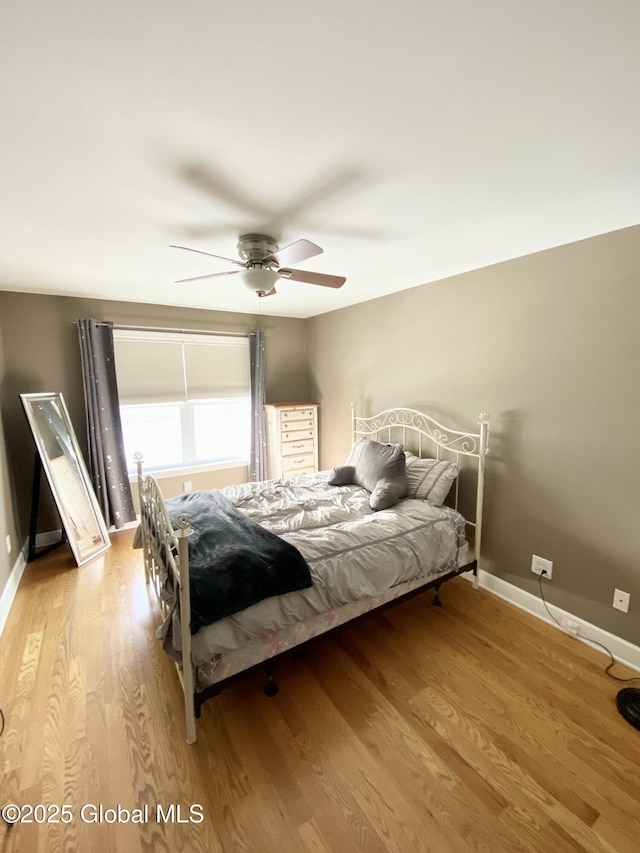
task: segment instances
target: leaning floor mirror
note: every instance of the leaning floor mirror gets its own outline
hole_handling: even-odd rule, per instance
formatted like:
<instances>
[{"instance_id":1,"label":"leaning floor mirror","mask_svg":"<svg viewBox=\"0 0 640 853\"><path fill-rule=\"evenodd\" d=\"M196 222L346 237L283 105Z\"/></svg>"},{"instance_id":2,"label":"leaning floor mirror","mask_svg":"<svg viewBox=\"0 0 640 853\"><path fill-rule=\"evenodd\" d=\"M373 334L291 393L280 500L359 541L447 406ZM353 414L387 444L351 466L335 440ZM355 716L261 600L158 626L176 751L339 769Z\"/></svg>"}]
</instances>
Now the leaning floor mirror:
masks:
<instances>
[{"instance_id":1,"label":"leaning floor mirror","mask_svg":"<svg viewBox=\"0 0 640 853\"><path fill-rule=\"evenodd\" d=\"M36 446L40 462L45 472L72 551L78 565L83 565L108 549L111 545L109 535L93 489L63 397L61 393L34 393L20 395Z\"/></svg>"}]
</instances>

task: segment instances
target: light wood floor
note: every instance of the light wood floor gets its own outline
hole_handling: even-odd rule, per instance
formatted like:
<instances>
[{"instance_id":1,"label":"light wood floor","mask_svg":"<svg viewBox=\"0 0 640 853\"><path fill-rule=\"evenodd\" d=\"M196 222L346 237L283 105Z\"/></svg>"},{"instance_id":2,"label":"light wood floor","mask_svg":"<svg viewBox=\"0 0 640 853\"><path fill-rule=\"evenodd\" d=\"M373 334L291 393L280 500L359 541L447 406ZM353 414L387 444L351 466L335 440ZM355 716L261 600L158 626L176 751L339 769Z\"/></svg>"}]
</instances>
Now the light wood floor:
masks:
<instances>
[{"instance_id":1,"label":"light wood floor","mask_svg":"<svg viewBox=\"0 0 640 853\"><path fill-rule=\"evenodd\" d=\"M443 608L433 608L427 593L318 643L303 659L284 663L277 672L281 692L270 700L262 694L263 678L248 678L205 705L194 747L184 742L181 693L175 670L153 635L158 617L145 589L140 554L131 549L131 532L116 534L112 549L102 558L78 570L64 547L28 565L0 644L0 704L7 721L1 741L2 801L50 807L65 804L71 822L6 826L0 821L0 851L119 851L247 851L261 853L379 851L498 851L630 851L640 851L640 734L617 713L614 696L621 686L604 675L606 657L459 578L443 588ZM145 823L89 823L95 810L84 806L150 810ZM181 823L157 821L156 806L179 805Z\"/></svg>"}]
</instances>

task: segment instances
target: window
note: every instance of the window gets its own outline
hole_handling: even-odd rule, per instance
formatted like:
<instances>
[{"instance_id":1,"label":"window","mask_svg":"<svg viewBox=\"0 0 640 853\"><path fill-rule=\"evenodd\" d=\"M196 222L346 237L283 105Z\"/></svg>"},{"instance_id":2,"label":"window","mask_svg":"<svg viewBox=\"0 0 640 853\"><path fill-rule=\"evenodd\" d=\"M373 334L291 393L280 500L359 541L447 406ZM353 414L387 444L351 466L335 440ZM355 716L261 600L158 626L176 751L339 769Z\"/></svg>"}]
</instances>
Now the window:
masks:
<instances>
[{"instance_id":1,"label":"window","mask_svg":"<svg viewBox=\"0 0 640 853\"><path fill-rule=\"evenodd\" d=\"M134 452L142 451L146 468L165 469L228 462L246 462L249 456L250 438L250 378L249 343L246 337L114 330L116 369L126 457L131 471L135 470Z\"/></svg>"}]
</instances>

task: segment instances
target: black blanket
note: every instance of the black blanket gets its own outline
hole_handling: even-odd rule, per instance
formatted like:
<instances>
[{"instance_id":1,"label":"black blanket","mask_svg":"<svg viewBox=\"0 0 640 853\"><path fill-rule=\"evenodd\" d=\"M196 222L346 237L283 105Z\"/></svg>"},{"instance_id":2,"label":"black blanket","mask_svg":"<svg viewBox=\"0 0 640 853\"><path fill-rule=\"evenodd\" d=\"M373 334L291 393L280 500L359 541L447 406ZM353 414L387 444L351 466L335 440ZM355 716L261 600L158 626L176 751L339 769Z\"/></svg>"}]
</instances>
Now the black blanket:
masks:
<instances>
[{"instance_id":1,"label":"black blanket","mask_svg":"<svg viewBox=\"0 0 640 853\"><path fill-rule=\"evenodd\" d=\"M201 627L239 611L266 598L309 587L312 583L309 567L300 553L295 547L239 512L218 490L190 492L165 502L172 524L181 513L189 513L194 532L188 539L191 609L191 633L196 633Z\"/></svg>"}]
</instances>

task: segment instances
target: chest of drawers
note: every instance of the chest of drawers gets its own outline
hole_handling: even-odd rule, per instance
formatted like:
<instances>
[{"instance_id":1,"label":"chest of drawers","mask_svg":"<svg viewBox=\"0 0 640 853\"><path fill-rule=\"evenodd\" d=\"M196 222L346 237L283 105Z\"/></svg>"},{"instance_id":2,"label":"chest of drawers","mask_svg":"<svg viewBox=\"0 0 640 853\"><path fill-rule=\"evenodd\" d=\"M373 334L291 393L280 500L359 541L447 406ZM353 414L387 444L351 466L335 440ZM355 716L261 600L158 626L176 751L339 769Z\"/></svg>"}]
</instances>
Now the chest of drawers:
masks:
<instances>
[{"instance_id":1,"label":"chest of drawers","mask_svg":"<svg viewBox=\"0 0 640 853\"><path fill-rule=\"evenodd\" d=\"M269 478L287 478L297 474L314 472L318 470L317 404L309 403L298 403L294 404L266 404L265 411L267 431Z\"/></svg>"}]
</instances>

